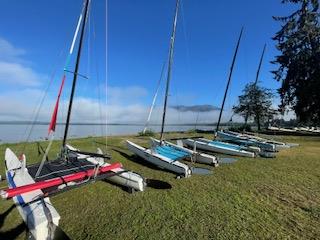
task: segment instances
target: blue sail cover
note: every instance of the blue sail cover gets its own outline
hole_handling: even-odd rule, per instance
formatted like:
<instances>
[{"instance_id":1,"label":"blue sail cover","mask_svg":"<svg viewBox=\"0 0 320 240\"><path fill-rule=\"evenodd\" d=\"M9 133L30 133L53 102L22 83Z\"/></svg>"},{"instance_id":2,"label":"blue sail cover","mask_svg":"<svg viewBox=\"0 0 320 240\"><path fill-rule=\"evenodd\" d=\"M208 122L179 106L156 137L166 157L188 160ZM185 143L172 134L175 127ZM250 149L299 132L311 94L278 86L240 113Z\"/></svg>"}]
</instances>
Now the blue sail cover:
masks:
<instances>
[{"instance_id":1,"label":"blue sail cover","mask_svg":"<svg viewBox=\"0 0 320 240\"><path fill-rule=\"evenodd\" d=\"M158 146L154 148L155 152L168 158L172 160L172 161L176 161L176 160L184 158L190 155L189 153L178 149L167 145L163 145L165 146Z\"/></svg>"},{"instance_id":2,"label":"blue sail cover","mask_svg":"<svg viewBox=\"0 0 320 240\"><path fill-rule=\"evenodd\" d=\"M214 141L216 140L212 141L208 144L211 145L224 148L235 150L239 151L243 149L240 146L232 144L228 144L218 141Z\"/></svg>"}]
</instances>

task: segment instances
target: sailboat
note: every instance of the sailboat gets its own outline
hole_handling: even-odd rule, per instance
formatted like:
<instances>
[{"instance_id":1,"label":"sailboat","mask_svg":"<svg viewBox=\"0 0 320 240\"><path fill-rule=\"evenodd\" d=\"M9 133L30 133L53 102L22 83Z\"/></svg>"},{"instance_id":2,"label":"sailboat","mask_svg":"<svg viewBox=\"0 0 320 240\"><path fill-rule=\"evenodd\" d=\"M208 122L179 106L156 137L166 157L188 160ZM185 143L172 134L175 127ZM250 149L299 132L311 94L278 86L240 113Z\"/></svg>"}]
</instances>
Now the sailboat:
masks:
<instances>
[{"instance_id":1,"label":"sailboat","mask_svg":"<svg viewBox=\"0 0 320 240\"><path fill-rule=\"evenodd\" d=\"M246 136L240 133L230 132L232 131L230 131L221 130L216 133L219 138L225 141L242 145L255 146L259 147L260 148L265 151L273 152L277 151L275 144L259 139L248 136ZM266 44L265 44L261 55L256 75L256 77L254 82L254 86L256 86L258 82L259 78L260 71L262 64L266 48ZM246 120L248 117L247 115Z\"/></svg>"},{"instance_id":2,"label":"sailboat","mask_svg":"<svg viewBox=\"0 0 320 240\"><path fill-rule=\"evenodd\" d=\"M166 84L166 90L163 108L162 122L161 129L160 140L155 139L151 138L151 148L145 148L134 143L128 140L126 141L128 149L146 161L160 168L176 173L178 177L187 177L191 176L192 172L192 168L185 164L179 161L182 160L190 160L192 161L196 159L201 159L209 163L217 164L217 160L215 156L210 156L212 155L198 153L185 148L183 146L179 146L164 140L164 129L166 117L167 103L170 83L175 39L179 7L179 0L176 1L175 13L173 21L173 28L170 40L169 55Z\"/></svg>"},{"instance_id":3,"label":"sailboat","mask_svg":"<svg viewBox=\"0 0 320 240\"><path fill-rule=\"evenodd\" d=\"M217 136L221 139L225 141L228 141L239 144L245 144L247 145L260 147L264 152L264 155L268 155L268 151L270 156L273 154L269 152L276 152L283 149L287 149L295 145L295 144L286 143L272 140L255 136L256 135L229 131L223 130L221 130L217 132ZM256 78L254 84L256 86L258 82L259 78L260 71L264 55L266 48L266 44L265 44L261 55L256 75Z\"/></svg>"},{"instance_id":4,"label":"sailboat","mask_svg":"<svg viewBox=\"0 0 320 240\"><path fill-rule=\"evenodd\" d=\"M96 153L81 151L68 144L67 145L68 132L77 78L79 74L78 70L80 62L82 46L89 14L91 0L84 0L82 9L73 39L65 67L63 76L59 90L58 96L49 126L48 132L50 139L48 146L40 163L29 165L26 164L26 157L23 153L19 158L8 147L5 152L5 156L6 176L9 188L1 190L0 194L3 199L13 199L22 218L26 224L32 237L38 240L53 239L59 224L60 216L51 203L49 197L81 186L88 183L104 179L136 190L143 191L146 185L143 177L138 174L124 170L120 163L107 163L110 157L106 155L98 148ZM60 97L66 77L66 72L72 72L68 70L68 64L79 36L77 53L73 75L72 87L69 102L68 111L61 150L56 159L52 160L48 160L48 155L54 136Z\"/></svg>"},{"instance_id":5,"label":"sailboat","mask_svg":"<svg viewBox=\"0 0 320 240\"><path fill-rule=\"evenodd\" d=\"M266 144L273 145L275 151L279 151L279 150L291 148L291 147L296 146L296 144L288 143L277 141L270 139L259 137L255 135L247 133L241 133L230 131L220 131L219 133L218 131L218 136L222 139L233 141L241 141L242 138L245 141L257 142L253 144L259 145L257 144Z\"/></svg>"},{"instance_id":6,"label":"sailboat","mask_svg":"<svg viewBox=\"0 0 320 240\"><path fill-rule=\"evenodd\" d=\"M183 144L188 147L194 148L206 151L219 153L238 156L249 157L254 157L260 152L260 148L251 146L243 145L239 145L228 143L223 142L216 139L212 140L203 138L187 138L182 140ZM223 100L218 121L216 132L218 132L224 106L226 98L232 75L233 69L241 39L243 31L242 28L237 42L237 43L235 52L233 58L230 71L226 89Z\"/></svg>"}]
</instances>

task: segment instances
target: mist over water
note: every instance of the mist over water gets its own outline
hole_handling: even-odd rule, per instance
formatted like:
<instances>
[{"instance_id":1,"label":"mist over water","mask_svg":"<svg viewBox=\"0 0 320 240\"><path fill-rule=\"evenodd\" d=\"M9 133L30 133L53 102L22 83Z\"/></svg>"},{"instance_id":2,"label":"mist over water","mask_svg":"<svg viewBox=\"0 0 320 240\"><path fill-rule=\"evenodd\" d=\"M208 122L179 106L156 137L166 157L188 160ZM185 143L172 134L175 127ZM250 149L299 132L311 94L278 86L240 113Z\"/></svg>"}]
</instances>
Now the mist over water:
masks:
<instances>
[{"instance_id":1,"label":"mist over water","mask_svg":"<svg viewBox=\"0 0 320 240\"><path fill-rule=\"evenodd\" d=\"M14 143L26 141L37 141L44 140L48 135L48 125L41 125L37 124L32 127L31 125L17 124L0 124L0 144L5 143ZM78 138L92 136L114 136L136 134L143 130L144 126L130 125L89 125L69 125L69 138ZM186 125L173 126L167 125L169 126L165 126L165 131L187 131L195 128L195 126ZM55 139L62 139L64 132L64 125L58 125L56 129L55 135ZM211 130L215 128L212 126L203 126L199 125L196 129L207 130ZM148 128L156 132L160 132L160 126L151 126Z\"/></svg>"}]
</instances>

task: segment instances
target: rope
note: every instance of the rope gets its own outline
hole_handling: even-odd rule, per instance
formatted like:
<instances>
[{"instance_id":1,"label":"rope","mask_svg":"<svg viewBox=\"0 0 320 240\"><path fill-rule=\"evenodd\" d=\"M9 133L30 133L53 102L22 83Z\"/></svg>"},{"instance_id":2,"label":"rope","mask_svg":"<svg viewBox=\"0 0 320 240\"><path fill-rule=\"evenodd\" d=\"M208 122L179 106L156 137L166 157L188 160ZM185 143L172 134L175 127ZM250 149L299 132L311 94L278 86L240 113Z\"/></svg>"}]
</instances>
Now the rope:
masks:
<instances>
[{"instance_id":1,"label":"rope","mask_svg":"<svg viewBox=\"0 0 320 240\"><path fill-rule=\"evenodd\" d=\"M50 141L46 149L41 162L35 176L35 178L39 178L38 177L43 167L46 160L48 160L48 158L47 157L51 148L52 143L54 139L54 132L53 134L52 132Z\"/></svg>"}]
</instances>

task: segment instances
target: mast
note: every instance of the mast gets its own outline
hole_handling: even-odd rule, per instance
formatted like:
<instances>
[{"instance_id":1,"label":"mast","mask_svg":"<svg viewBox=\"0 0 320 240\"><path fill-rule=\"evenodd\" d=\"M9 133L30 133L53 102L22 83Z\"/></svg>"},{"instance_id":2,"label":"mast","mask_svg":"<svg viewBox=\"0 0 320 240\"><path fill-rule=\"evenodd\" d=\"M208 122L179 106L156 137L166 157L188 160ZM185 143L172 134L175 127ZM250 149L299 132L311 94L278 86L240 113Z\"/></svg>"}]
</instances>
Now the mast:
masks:
<instances>
[{"instance_id":1,"label":"mast","mask_svg":"<svg viewBox=\"0 0 320 240\"><path fill-rule=\"evenodd\" d=\"M169 88L171 76L171 71L173 59L174 45L175 41L176 29L178 13L179 8L179 4L180 0L177 0L176 3L175 14L173 23L173 27L172 34L170 40L169 58L167 74L166 89L165 95L163 112L161 129L160 138L160 143L162 143L163 139L164 126L165 122L166 113L167 105L167 101L169 92Z\"/></svg>"},{"instance_id":2,"label":"mast","mask_svg":"<svg viewBox=\"0 0 320 240\"><path fill-rule=\"evenodd\" d=\"M256 88L256 84L257 85L260 73L260 69L261 69L263 59L266 47L266 44L265 44L263 49L262 54L260 58L260 59L257 71L255 81L253 86L255 87L253 88ZM245 118L245 124L247 124L248 118L248 111Z\"/></svg>"},{"instance_id":3,"label":"mast","mask_svg":"<svg viewBox=\"0 0 320 240\"><path fill-rule=\"evenodd\" d=\"M73 73L73 79L71 92L68 109L66 124L64 134L62 146L63 148L64 149L66 145L66 141L68 133L72 108L74 95L76 85L78 74L79 63L80 63L81 52L83 40L86 24L88 11L89 7L90 0L85 0L85 3L84 16L81 31L78 49L75 67L75 69Z\"/></svg>"},{"instance_id":4,"label":"mast","mask_svg":"<svg viewBox=\"0 0 320 240\"><path fill-rule=\"evenodd\" d=\"M257 73L256 74L256 78L254 84L254 86L256 86L258 81L261 67L264 56L264 54L266 49L266 45L265 43L262 53L258 67Z\"/></svg>"},{"instance_id":5,"label":"mast","mask_svg":"<svg viewBox=\"0 0 320 240\"><path fill-rule=\"evenodd\" d=\"M217 125L216 128L216 135L219 129L220 122L221 120L222 114L224 107L227 94L231 80L234 66L238 51L238 50L240 43L243 31L243 27L242 26L241 30L236 47L232 62L231 66L228 80L222 103L220 112Z\"/></svg>"}]
</instances>

